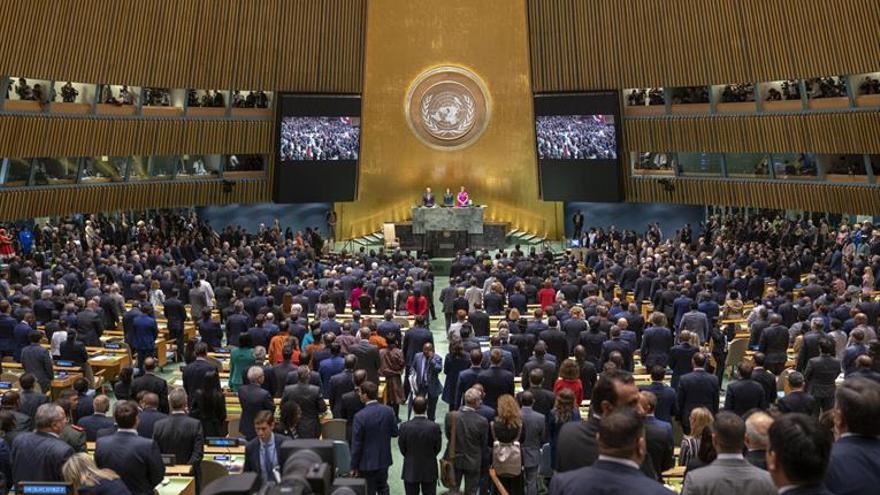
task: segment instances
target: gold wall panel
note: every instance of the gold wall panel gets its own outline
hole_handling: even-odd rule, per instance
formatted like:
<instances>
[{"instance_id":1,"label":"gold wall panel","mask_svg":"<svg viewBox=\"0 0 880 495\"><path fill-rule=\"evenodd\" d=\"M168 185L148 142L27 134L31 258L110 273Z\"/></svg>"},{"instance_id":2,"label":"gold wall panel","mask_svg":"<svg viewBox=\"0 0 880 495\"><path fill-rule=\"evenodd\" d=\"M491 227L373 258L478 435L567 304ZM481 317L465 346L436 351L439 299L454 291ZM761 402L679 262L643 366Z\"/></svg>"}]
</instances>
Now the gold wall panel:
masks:
<instances>
[{"instance_id":1,"label":"gold wall panel","mask_svg":"<svg viewBox=\"0 0 880 495\"><path fill-rule=\"evenodd\" d=\"M4 191L0 188L0 222L29 218L69 214L79 212L110 212L122 210L132 210L226 204L267 202L271 200L269 182L264 179L247 179L237 181L229 193L224 192L223 181L216 180L204 181L143 182L122 184L31 188Z\"/></svg>"},{"instance_id":2,"label":"gold wall panel","mask_svg":"<svg viewBox=\"0 0 880 495\"><path fill-rule=\"evenodd\" d=\"M880 140L877 135L880 124L880 112L841 112L837 113L823 113L779 115L664 117L624 120L624 149L628 151L658 151L726 152L731 153L760 152L795 153L804 152L825 153L880 154Z\"/></svg>"},{"instance_id":3,"label":"gold wall panel","mask_svg":"<svg viewBox=\"0 0 880 495\"><path fill-rule=\"evenodd\" d=\"M625 184L627 201L641 203L668 203L702 205L744 206L774 209L788 209L835 213L880 215L880 195L876 187L851 185L772 182L685 178L671 178L675 188L674 192L666 192L656 179L629 177Z\"/></svg>"},{"instance_id":4,"label":"gold wall panel","mask_svg":"<svg viewBox=\"0 0 880 495\"><path fill-rule=\"evenodd\" d=\"M529 75L528 38L525 0L372 0L368 4L365 72L362 119L363 127L358 202L337 205L341 237L354 237L379 230L383 222L407 220L411 215L411 206L419 202L424 187L431 186L442 197L442 189L466 186L475 202L488 205L486 221L510 222L516 228L556 237L559 231L558 204L539 201L531 87ZM483 135L466 149L451 151L435 150L420 142L408 127L404 111L406 94L412 82L424 71L441 65L456 65L471 70L483 80L488 90L492 116Z\"/></svg>"},{"instance_id":5,"label":"gold wall panel","mask_svg":"<svg viewBox=\"0 0 880 495\"><path fill-rule=\"evenodd\" d=\"M537 92L551 91L737 83L872 72L877 70L880 57L880 45L876 41L880 26L880 10L876 0L852 0L792 2L788 0L528 0L533 84Z\"/></svg>"},{"instance_id":6,"label":"gold wall panel","mask_svg":"<svg viewBox=\"0 0 880 495\"><path fill-rule=\"evenodd\" d=\"M148 119L113 119L47 116L5 115L0 117L0 157L56 157L154 155L187 154L191 153L208 154L223 154L230 153L271 155L273 151L273 121L198 120L178 119L170 120Z\"/></svg>"},{"instance_id":7,"label":"gold wall panel","mask_svg":"<svg viewBox=\"0 0 880 495\"><path fill-rule=\"evenodd\" d=\"M362 78L363 40L367 0L242 0L234 2L211 0L152 0L108 2L104 0L34 0L25 8L6 8L0 19L0 30L8 44L0 61L0 74L55 80L180 88L293 90L300 91L359 92Z\"/></svg>"}]
</instances>

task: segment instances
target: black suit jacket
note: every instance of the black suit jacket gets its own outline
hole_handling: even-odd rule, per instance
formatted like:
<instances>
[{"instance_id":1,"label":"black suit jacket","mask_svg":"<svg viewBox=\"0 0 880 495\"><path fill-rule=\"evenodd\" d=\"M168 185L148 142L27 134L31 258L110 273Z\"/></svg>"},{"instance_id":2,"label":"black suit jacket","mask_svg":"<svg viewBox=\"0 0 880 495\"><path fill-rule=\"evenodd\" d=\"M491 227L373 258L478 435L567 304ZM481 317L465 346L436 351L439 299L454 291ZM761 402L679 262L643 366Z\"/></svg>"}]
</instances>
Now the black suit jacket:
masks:
<instances>
[{"instance_id":1,"label":"black suit jacket","mask_svg":"<svg viewBox=\"0 0 880 495\"><path fill-rule=\"evenodd\" d=\"M367 375L367 380L372 382L378 385L379 381L379 375L378 373L380 362L378 347L369 343L368 341L362 340L356 345L350 347L349 352L357 357L357 363L356 368L365 370Z\"/></svg>"},{"instance_id":2,"label":"black suit jacket","mask_svg":"<svg viewBox=\"0 0 880 495\"><path fill-rule=\"evenodd\" d=\"M104 429L112 428L115 424L113 419L103 414L93 414L79 419L77 425L85 431L86 437L86 441L92 442L96 441L98 431Z\"/></svg>"},{"instance_id":3,"label":"black suit jacket","mask_svg":"<svg viewBox=\"0 0 880 495\"><path fill-rule=\"evenodd\" d=\"M287 377L289 373L295 373L297 369L297 366L289 362L282 362L272 367L272 373L274 376L275 391L273 393L273 397L280 398L287 383Z\"/></svg>"},{"instance_id":4,"label":"black suit jacket","mask_svg":"<svg viewBox=\"0 0 880 495\"><path fill-rule=\"evenodd\" d=\"M768 366L787 362L787 351L789 340L789 333L787 328L781 325L771 325L763 330L759 342L759 350L766 354L765 365Z\"/></svg>"},{"instance_id":5,"label":"black suit jacket","mask_svg":"<svg viewBox=\"0 0 880 495\"><path fill-rule=\"evenodd\" d=\"M654 417L645 419L645 433L647 450L659 480L661 473L675 466L673 457L674 449L674 440L673 436L672 425L668 423L665 425Z\"/></svg>"},{"instance_id":6,"label":"black suit jacket","mask_svg":"<svg viewBox=\"0 0 880 495\"><path fill-rule=\"evenodd\" d=\"M777 401L777 406L782 413L800 413L815 416L817 412L817 402L813 396L803 391L794 391Z\"/></svg>"},{"instance_id":7,"label":"black suit jacket","mask_svg":"<svg viewBox=\"0 0 880 495\"><path fill-rule=\"evenodd\" d=\"M677 390L679 422L683 423L689 420L691 411L699 407L706 407L714 414L718 412L719 404L719 389L718 378L702 369L698 369L681 377Z\"/></svg>"},{"instance_id":8,"label":"black suit jacket","mask_svg":"<svg viewBox=\"0 0 880 495\"><path fill-rule=\"evenodd\" d=\"M261 483L265 482L262 478L262 470L260 460L260 438L255 438L247 443L245 451L245 461L243 471L256 473ZM281 457L281 445L290 438L278 433L273 433L277 459L280 461ZM283 466L279 466L283 470Z\"/></svg>"},{"instance_id":9,"label":"black suit jacket","mask_svg":"<svg viewBox=\"0 0 880 495\"><path fill-rule=\"evenodd\" d=\"M19 410L19 412L27 415L32 418L33 418L38 407L43 404L50 402L50 400L48 396L42 393L38 393L32 390L26 391L21 391L21 400Z\"/></svg>"},{"instance_id":10,"label":"black suit jacket","mask_svg":"<svg viewBox=\"0 0 880 495\"><path fill-rule=\"evenodd\" d=\"M765 393L763 388L760 384L749 378L735 381L728 384L726 392L724 409L732 411L738 415L742 416L751 409L758 408L763 410L768 407Z\"/></svg>"},{"instance_id":11,"label":"black suit jacket","mask_svg":"<svg viewBox=\"0 0 880 495\"><path fill-rule=\"evenodd\" d=\"M334 417L340 417L343 395L354 390L353 373L344 369L342 373L338 373L330 378L329 387L329 394L328 398L331 410Z\"/></svg>"},{"instance_id":12,"label":"black suit jacket","mask_svg":"<svg viewBox=\"0 0 880 495\"><path fill-rule=\"evenodd\" d=\"M151 439L153 435L153 430L156 423L168 417L167 415L153 408L148 408L141 411L138 416L139 418L137 429L139 435L145 438Z\"/></svg>"},{"instance_id":13,"label":"black suit jacket","mask_svg":"<svg viewBox=\"0 0 880 495\"><path fill-rule=\"evenodd\" d=\"M405 482L411 483L436 482L438 475L438 469L437 456L441 450L442 440L442 433L439 425L425 417L416 417L411 420L401 424L399 430L398 446L404 458L402 477Z\"/></svg>"},{"instance_id":14,"label":"black suit jacket","mask_svg":"<svg viewBox=\"0 0 880 495\"><path fill-rule=\"evenodd\" d=\"M493 366L488 369L479 372L477 376L477 382L483 385L485 393L483 403L494 409L497 408L497 401L500 396L506 394L514 395L514 377L513 373L497 366Z\"/></svg>"},{"instance_id":15,"label":"black suit jacket","mask_svg":"<svg viewBox=\"0 0 880 495\"><path fill-rule=\"evenodd\" d=\"M65 442L46 433L39 432L33 433L27 432L19 434L12 443L11 455L12 459L12 479L6 484L11 485L20 481L47 481L54 482L63 481L61 469L65 461L74 454L73 448Z\"/></svg>"},{"instance_id":16,"label":"black suit jacket","mask_svg":"<svg viewBox=\"0 0 880 495\"><path fill-rule=\"evenodd\" d=\"M204 389L205 374L210 371L218 371L213 365L204 360L197 359L183 368L182 376L184 389L186 390L190 407L192 406L192 401L196 394L196 391Z\"/></svg>"},{"instance_id":17,"label":"black suit jacket","mask_svg":"<svg viewBox=\"0 0 880 495\"><path fill-rule=\"evenodd\" d=\"M300 406L301 414L297 430L300 438L319 438L321 429L320 427L319 416L326 412L327 406L321 394L321 389L315 385L305 384L296 384L285 387L282 397L282 403L292 400Z\"/></svg>"},{"instance_id":18,"label":"black suit jacket","mask_svg":"<svg viewBox=\"0 0 880 495\"><path fill-rule=\"evenodd\" d=\"M836 389L835 382L841 371L841 361L831 356L820 356L810 359L805 368L804 375L806 383L806 391L817 399L833 397Z\"/></svg>"},{"instance_id":19,"label":"black suit jacket","mask_svg":"<svg viewBox=\"0 0 880 495\"><path fill-rule=\"evenodd\" d=\"M196 466L202 459L204 448L204 435L200 420L181 414L174 414L156 423L154 427L153 438L159 447L162 454L175 454L176 464L180 465L187 464Z\"/></svg>"},{"instance_id":20,"label":"black suit jacket","mask_svg":"<svg viewBox=\"0 0 880 495\"><path fill-rule=\"evenodd\" d=\"M473 329L473 335L480 337L488 337L490 334L490 322L488 313L484 311L473 311L468 316L468 320L471 324Z\"/></svg>"},{"instance_id":21,"label":"black suit jacket","mask_svg":"<svg viewBox=\"0 0 880 495\"><path fill-rule=\"evenodd\" d=\"M568 343L565 333L558 329L550 329L540 332L538 338L544 341L547 347L547 352L557 357L558 359L563 360L568 357ZM545 376L545 382L547 379L546 374Z\"/></svg>"},{"instance_id":22,"label":"black suit jacket","mask_svg":"<svg viewBox=\"0 0 880 495\"><path fill-rule=\"evenodd\" d=\"M539 368L542 370L544 378L542 383L543 389L552 390L556 381L557 369L556 363L546 358L539 360L535 357L533 357L527 361L523 367L521 375L522 383L524 389L530 389L529 379L529 375L532 369Z\"/></svg>"},{"instance_id":23,"label":"black suit jacket","mask_svg":"<svg viewBox=\"0 0 880 495\"><path fill-rule=\"evenodd\" d=\"M348 443L351 444L352 434L353 418L360 410L364 408L364 404L360 399L358 392L353 390L344 394L341 399L340 413L339 417L346 420L346 438Z\"/></svg>"},{"instance_id":24,"label":"black suit jacket","mask_svg":"<svg viewBox=\"0 0 880 495\"><path fill-rule=\"evenodd\" d=\"M152 439L144 438L127 431L123 431L108 436L100 437L97 441L95 456L95 461L98 467L111 469L119 475L133 495L152 495L155 487L163 480L165 469L159 447Z\"/></svg>"},{"instance_id":25,"label":"black suit jacket","mask_svg":"<svg viewBox=\"0 0 880 495\"><path fill-rule=\"evenodd\" d=\"M130 392L132 397L136 398L139 392L144 391L155 393L159 399L159 411L166 414L170 412L168 401L168 385L166 381L152 373L146 373L132 381Z\"/></svg>"},{"instance_id":26,"label":"black suit jacket","mask_svg":"<svg viewBox=\"0 0 880 495\"><path fill-rule=\"evenodd\" d=\"M248 384L242 386L238 391L238 396L241 407L241 412L239 430L244 437L248 440L253 439L256 435L255 427L253 423L254 419L259 412L264 410L274 412L275 408L274 402L270 393L257 384Z\"/></svg>"}]
</instances>

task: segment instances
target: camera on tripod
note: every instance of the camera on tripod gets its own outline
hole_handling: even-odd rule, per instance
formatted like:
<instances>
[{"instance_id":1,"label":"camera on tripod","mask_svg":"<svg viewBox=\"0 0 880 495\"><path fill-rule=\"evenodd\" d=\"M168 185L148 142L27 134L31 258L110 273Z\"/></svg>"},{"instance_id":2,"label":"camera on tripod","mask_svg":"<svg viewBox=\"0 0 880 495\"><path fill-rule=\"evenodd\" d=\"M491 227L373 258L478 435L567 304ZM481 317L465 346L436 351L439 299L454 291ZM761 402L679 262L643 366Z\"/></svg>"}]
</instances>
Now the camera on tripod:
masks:
<instances>
[{"instance_id":1,"label":"camera on tripod","mask_svg":"<svg viewBox=\"0 0 880 495\"><path fill-rule=\"evenodd\" d=\"M366 481L359 478L345 478L337 477L333 442L328 440L297 439L285 441L281 447L279 463L283 468L279 475L280 481L270 480L261 482L259 475L255 473L247 473L225 477L211 483L203 489L202 495L366 495Z\"/></svg>"}]
</instances>

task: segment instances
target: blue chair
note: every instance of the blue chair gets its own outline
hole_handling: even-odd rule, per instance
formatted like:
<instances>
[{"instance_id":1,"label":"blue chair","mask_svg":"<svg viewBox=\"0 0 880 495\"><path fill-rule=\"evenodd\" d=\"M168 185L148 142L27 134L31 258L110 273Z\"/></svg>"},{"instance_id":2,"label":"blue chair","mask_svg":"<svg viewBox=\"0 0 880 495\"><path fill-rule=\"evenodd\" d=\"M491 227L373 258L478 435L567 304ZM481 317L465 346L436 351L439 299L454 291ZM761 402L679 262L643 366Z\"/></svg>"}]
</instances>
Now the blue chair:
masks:
<instances>
[{"instance_id":1,"label":"blue chair","mask_svg":"<svg viewBox=\"0 0 880 495\"><path fill-rule=\"evenodd\" d=\"M539 468L539 475L544 478L550 478L553 474L553 470L551 464L551 449L549 443L545 443L541 449L541 462Z\"/></svg>"},{"instance_id":2,"label":"blue chair","mask_svg":"<svg viewBox=\"0 0 880 495\"><path fill-rule=\"evenodd\" d=\"M337 475L341 477L347 476L351 470L351 454L349 445L343 441L333 440L335 464L337 471Z\"/></svg>"}]
</instances>

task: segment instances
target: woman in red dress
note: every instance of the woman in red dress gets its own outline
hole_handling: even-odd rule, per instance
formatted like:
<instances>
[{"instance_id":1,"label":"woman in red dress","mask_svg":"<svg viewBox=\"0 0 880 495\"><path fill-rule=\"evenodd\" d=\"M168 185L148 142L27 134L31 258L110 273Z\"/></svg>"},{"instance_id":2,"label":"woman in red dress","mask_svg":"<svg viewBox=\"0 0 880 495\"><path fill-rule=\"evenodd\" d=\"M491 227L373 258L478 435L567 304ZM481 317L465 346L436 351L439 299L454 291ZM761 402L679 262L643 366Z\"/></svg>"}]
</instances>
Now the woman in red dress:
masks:
<instances>
[{"instance_id":1,"label":"woman in red dress","mask_svg":"<svg viewBox=\"0 0 880 495\"><path fill-rule=\"evenodd\" d=\"M0 229L0 259L11 257L15 255L15 252L12 243L12 238L6 235L6 230L1 228Z\"/></svg>"}]
</instances>

